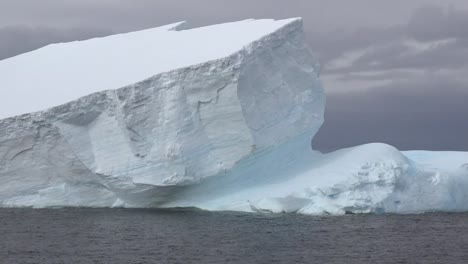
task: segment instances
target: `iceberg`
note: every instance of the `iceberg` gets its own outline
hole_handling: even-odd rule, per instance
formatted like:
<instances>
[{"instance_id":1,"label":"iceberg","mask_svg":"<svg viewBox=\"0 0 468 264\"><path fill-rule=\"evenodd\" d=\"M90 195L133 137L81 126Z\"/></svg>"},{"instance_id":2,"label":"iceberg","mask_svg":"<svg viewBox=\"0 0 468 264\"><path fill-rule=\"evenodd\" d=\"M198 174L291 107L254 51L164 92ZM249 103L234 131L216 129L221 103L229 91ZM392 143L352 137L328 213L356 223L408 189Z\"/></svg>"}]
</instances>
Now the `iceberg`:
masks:
<instances>
[{"instance_id":1,"label":"iceberg","mask_svg":"<svg viewBox=\"0 0 468 264\"><path fill-rule=\"evenodd\" d=\"M207 210L317 214L334 214L380 212L406 213L432 211L468 211L468 153L415 151L401 152L389 145L374 143L324 154L311 150L311 140L324 121L325 95L319 76L320 66L306 45L301 18L281 20L248 20L185 30L181 22L157 28L77 42L55 44L5 60L0 61L0 77L4 84L0 98L0 160L0 207L59 207L70 206L93 207L195 207Z\"/></svg>"}]
</instances>

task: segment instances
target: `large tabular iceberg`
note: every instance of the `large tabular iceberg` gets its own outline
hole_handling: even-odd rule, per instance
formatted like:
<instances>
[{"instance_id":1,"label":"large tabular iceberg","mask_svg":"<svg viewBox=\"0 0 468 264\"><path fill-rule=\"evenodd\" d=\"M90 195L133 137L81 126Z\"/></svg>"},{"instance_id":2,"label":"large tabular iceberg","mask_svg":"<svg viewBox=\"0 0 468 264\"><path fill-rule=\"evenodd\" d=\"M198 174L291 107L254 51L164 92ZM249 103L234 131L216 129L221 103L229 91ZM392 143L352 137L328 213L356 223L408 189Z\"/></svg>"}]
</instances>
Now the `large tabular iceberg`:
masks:
<instances>
[{"instance_id":1,"label":"large tabular iceberg","mask_svg":"<svg viewBox=\"0 0 468 264\"><path fill-rule=\"evenodd\" d=\"M417 212L431 210L468 210L468 153L400 152L389 145L371 144L323 155L310 149L310 141L323 122L325 98L319 78L319 65L306 47L300 18L284 20L249 20L181 31L180 23L153 29L78 42L56 44L0 62L0 77L3 85L0 98L0 138L0 206L20 206L49 207L53 206L194 207L211 210L232 210L266 212L297 212L311 214L357 212Z\"/></svg>"}]
</instances>

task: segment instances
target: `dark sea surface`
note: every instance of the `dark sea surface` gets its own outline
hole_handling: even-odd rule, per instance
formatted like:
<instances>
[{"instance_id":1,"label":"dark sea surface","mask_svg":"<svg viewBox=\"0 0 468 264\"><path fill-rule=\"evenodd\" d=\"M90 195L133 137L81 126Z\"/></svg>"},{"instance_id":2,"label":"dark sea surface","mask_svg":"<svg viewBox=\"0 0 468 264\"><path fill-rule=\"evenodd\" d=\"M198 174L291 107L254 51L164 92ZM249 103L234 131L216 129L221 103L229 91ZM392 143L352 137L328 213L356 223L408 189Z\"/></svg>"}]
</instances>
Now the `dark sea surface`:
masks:
<instances>
[{"instance_id":1,"label":"dark sea surface","mask_svg":"<svg viewBox=\"0 0 468 264\"><path fill-rule=\"evenodd\" d=\"M446 214L436 213L416 215L355 215L318 217L290 214L252 214L221 212L216 213L190 210L171 210L87 209L0 209L0 263L225 263L409 263L468 263L468 214Z\"/></svg>"}]
</instances>

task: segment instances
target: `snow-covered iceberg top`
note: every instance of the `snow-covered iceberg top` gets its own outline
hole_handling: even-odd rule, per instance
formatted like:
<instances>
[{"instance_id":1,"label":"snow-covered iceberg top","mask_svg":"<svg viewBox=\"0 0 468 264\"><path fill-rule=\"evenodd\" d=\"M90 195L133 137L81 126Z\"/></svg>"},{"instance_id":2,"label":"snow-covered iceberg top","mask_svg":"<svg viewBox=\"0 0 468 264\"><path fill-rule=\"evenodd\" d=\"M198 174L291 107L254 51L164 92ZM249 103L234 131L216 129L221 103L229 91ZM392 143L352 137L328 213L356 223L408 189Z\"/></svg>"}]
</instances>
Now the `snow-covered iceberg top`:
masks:
<instances>
[{"instance_id":1,"label":"snow-covered iceberg top","mask_svg":"<svg viewBox=\"0 0 468 264\"><path fill-rule=\"evenodd\" d=\"M248 20L185 30L178 30L182 22L156 28L76 42L55 44L24 54L0 62L0 79L2 83L2 88L0 94L0 119L21 114L42 110L68 102L89 94L109 89L115 89L141 81L157 74L206 62L229 56L255 41L278 30L288 24L301 19L289 19L276 21L270 19Z\"/></svg>"}]
</instances>

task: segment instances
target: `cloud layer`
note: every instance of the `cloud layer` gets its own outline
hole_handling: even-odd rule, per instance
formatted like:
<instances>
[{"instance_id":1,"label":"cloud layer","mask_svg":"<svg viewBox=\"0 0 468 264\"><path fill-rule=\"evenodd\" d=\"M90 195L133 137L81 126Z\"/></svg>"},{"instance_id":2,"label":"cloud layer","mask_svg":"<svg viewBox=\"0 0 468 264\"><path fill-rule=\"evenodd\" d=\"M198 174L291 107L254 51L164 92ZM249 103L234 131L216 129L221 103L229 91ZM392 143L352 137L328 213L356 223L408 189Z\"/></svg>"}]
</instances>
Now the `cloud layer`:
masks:
<instances>
[{"instance_id":1,"label":"cloud layer","mask_svg":"<svg viewBox=\"0 0 468 264\"><path fill-rule=\"evenodd\" d=\"M386 28L373 28L361 29L341 35L341 39L330 40L325 36L320 39L317 45L322 51L324 66L324 79L329 92L327 115L325 125L314 140L314 147L324 151L370 142L385 142L404 150L413 149L446 150L468 150L468 60L468 11L438 6L425 6L415 11L407 23Z\"/></svg>"}]
</instances>

